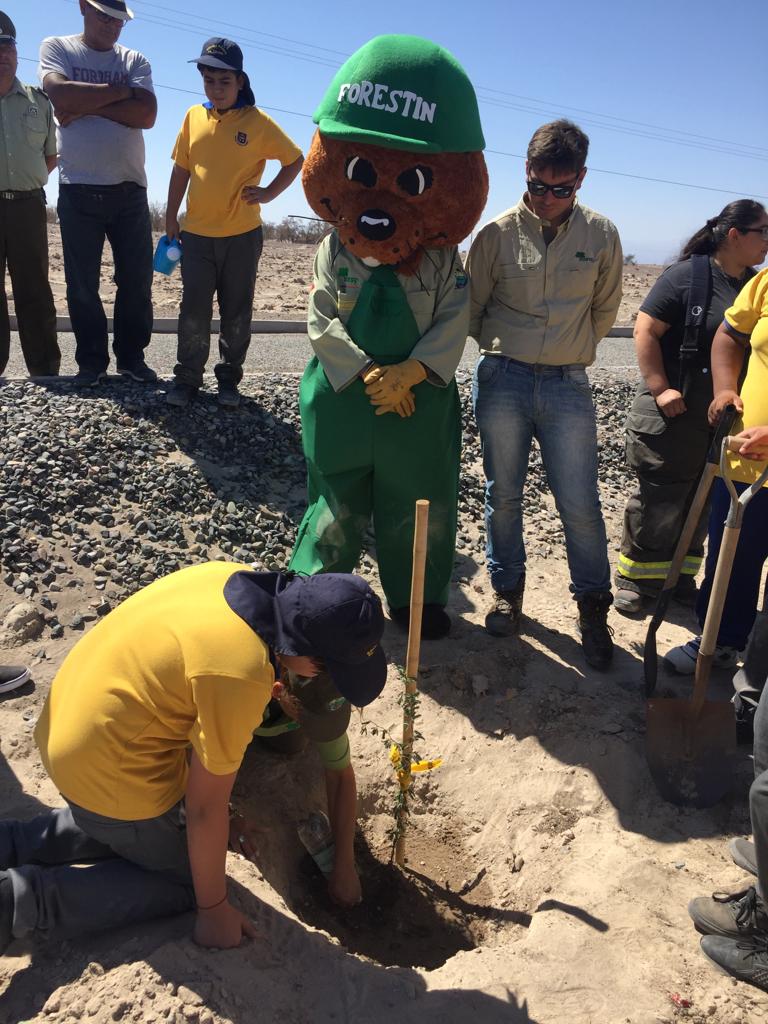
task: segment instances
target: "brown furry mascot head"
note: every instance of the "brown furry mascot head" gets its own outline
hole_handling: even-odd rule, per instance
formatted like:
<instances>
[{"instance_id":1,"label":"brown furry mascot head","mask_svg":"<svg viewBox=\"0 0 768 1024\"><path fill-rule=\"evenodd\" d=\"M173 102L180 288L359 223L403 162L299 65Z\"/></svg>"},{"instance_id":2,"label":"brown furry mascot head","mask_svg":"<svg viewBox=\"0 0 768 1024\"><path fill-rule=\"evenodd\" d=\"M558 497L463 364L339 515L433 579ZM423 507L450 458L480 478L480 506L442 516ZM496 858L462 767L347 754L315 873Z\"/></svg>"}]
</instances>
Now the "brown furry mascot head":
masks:
<instances>
[{"instance_id":1,"label":"brown furry mascot head","mask_svg":"<svg viewBox=\"0 0 768 1024\"><path fill-rule=\"evenodd\" d=\"M360 49L339 70L314 116L318 128L303 168L303 183L308 202L317 214L336 228L342 244L362 260L395 265L399 273L415 273L424 249L456 245L469 234L479 218L487 200L488 178L482 151L484 142L474 90L461 66L444 48L415 36L389 35L376 37Z\"/></svg>"}]
</instances>

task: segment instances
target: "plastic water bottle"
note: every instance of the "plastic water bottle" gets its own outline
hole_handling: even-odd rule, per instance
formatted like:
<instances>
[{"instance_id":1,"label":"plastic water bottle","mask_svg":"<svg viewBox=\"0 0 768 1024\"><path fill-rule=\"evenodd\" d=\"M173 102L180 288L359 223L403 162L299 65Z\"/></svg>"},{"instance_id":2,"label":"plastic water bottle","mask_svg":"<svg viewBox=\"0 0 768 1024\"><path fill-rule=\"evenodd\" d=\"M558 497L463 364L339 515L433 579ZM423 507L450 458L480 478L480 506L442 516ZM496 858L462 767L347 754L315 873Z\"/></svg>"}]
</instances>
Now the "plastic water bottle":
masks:
<instances>
[{"instance_id":1,"label":"plastic water bottle","mask_svg":"<svg viewBox=\"0 0 768 1024\"><path fill-rule=\"evenodd\" d=\"M155 253L153 262L154 270L158 272L169 276L177 266L182 254L181 245L178 240L169 240L164 234L159 240Z\"/></svg>"},{"instance_id":2,"label":"plastic water bottle","mask_svg":"<svg viewBox=\"0 0 768 1024\"><path fill-rule=\"evenodd\" d=\"M332 873L335 855L335 847L332 830L327 815L321 811L314 811L299 825L297 830L300 840L307 851L312 857L323 875L328 876Z\"/></svg>"}]
</instances>

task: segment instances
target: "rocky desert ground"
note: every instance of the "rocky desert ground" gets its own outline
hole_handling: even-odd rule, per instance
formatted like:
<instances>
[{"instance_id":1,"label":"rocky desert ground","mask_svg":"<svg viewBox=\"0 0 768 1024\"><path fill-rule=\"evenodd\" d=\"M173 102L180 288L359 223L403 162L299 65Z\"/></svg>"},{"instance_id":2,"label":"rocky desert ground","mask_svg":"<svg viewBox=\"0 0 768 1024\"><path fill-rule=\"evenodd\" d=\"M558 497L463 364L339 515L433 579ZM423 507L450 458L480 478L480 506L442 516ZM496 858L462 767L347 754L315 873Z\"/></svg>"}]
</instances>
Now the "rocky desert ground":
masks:
<instances>
[{"instance_id":1,"label":"rocky desert ground","mask_svg":"<svg viewBox=\"0 0 768 1024\"><path fill-rule=\"evenodd\" d=\"M259 927L259 939L231 952L208 952L192 944L188 917L106 934L13 944L0 962L0 1022L176 1024L417 1024L679 1024L757 1024L768 1021L767 997L714 972L702 955L685 906L691 897L737 886L743 876L726 855L727 839L748 833L749 750L741 749L732 797L709 810L680 809L662 801L650 778L644 752L645 715L641 663L646 621L610 615L618 651L611 671L599 675L583 665L570 597L562 534L537 451L532 452L526 502L529 581L521 636L502 641L490 638L481 625L491 597L483 564L482 475L467 378L463 374L464 449L459 538L450 608L455 626L446 641L423 644L420 672L422 753L444 763L416 781L405 872L388 868L388 839L396 781L376 726L400 730L398 664L404 663L405 637L388 625L385 643L392 662L387 690L350 732L359 789L359 857L365 905L345 913L333 909L296 835L296 823L324 801L318 760L312 750L288 759L252 746L237 783L236 804L258 821L261 839L254 863L231 854L228 866L234 894ZM63 380L44 387L21 379L0 381L0 610L2 659L30 663L34 680L0 699L0 806L6 816L28 817L61 800L42 768L31 734L54 673L74 643L120 600L157 576L202 559L224 558L271 567L285 565L304 504L304 472L296 404L297 376L277 373L248 377L240 410L223 413L210 396L184 413L167 409L160 391L115 383L84 394ZM632 374L596 370L592 375L599 420L602 496L614 559L629 478L623 462L622 420L634 386ZM311 275L311 247L271 245L262 265L257 315L300 318ZM660 268L628 267L621 323L631 323L638 304ZM658 637L661 652L695 629L691 611L674 606ZM158 291L158 315L173 315L179 296L174 279ZM689 683L661 674L660 693L684 695ZM373 549L362 558L361 570L378 587ZM720 673L712 692L727 699L731 681Z\"/></svg>"}]
</instances>

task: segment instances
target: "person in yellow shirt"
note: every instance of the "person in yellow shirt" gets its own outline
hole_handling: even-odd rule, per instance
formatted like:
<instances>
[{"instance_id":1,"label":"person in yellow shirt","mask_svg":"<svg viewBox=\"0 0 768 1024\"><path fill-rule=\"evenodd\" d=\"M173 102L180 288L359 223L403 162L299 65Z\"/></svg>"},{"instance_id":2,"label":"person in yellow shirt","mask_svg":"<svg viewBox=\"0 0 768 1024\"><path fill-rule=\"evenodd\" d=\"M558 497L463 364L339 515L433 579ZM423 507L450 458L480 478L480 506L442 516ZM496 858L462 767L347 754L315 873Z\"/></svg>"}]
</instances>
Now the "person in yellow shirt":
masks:
<instances>
[{"instance_id":1,"label":"person in yellow shirt","mask_svg":"<svg viewBox=\"0 0 768 1024\"><path fill-rule=\"evenodd\" d=\"M715 425L726 405L733 404L741 415L734 428L736 438L741 442L740 453L729 455L729 472L739 492L756 480L766 463L764 436L768 417L768 270L763 270L753 277L740 291L733 304L727 310L712 342L711 363L714 398L709 410L710 425ZM768 531L764 528L768 515L768 488L763 487L751 500L745 511L718 634L714 663L717 668L734 669L756 621L763 569L768 558ZM728 492L722 480L717 480L713 489L704 580L697 599L696 614L702 628L705 620L729 502ZM735 700L737 727L740 742L751 743L753 717L764 682L761 678L748 685L738 685ZM672 670L682 674L693 674L701 638L696 636L667 653L665 661ZM748 230L761 233L768 241L768 224ZM741 389L738 383L749 351L749 362ZM766 591L761 619L768 613L768 595Z\"/></svg>"},{"instance_id":2,"label":"person in yellow shirt","mask_svg":"<svg viewBox=\"0 0 768 1024\"><path fill-rule=\"evenodd\" d=\"M194 938L205 947L229 948L254 933L253 924L228 901L225 863L228 840L237 852L252 854L251 834L243 821L229 822L229 798L239 765L272 696L307 729L327 717L315 709L304 723L298 703L292 709L286 685L274 678L329 676L335 690L320 710L340 716L342 703L364 706L379 696L386 679L386 659L379 643L385 623L380 601L361 578L348 574L324 574L306 578L289 573L259 573L239 564L212 562L181 569L135 593L78 642L57 673L35 733L43 764L67 803L28 822L0 821L0 955L13 939L41 933L51 936L77 935L197 909ZM335 843L335 861L328 880L330 897L345 905L360 899L353 849L356 801L355 776L347 755L326 772L329 812Z\"/></svg>"},{"instance_id":3,"label":"person in yellow shirt","mask_svg":"<svg viewBox=\"0 0 768 1024\"><path fill-rule=\"evenodd\" d=\"M181 240L183 292L179 321L178 350L173 384L167 395L167 403L181 408L189 404L201 386L209 352L213 297L217 295L221 317L220 360L215 368L221 406L232 408L239 404L238 386L251 335L250 330L257 269L263 243L260 206L275 199L294 181L304 163L301 151L272 119L257 108L248 77L243 71L243 55L239 46L230 40L214 36L205 43L200 56L189 63L197 63L208 102L188 110L174 148L166 216L166 234L169 240ZM267 160L279 160L281 169L269 185L259 185ZM189 186L184 231L180 231L178 211Z\"/></svg>"}]
</instances>

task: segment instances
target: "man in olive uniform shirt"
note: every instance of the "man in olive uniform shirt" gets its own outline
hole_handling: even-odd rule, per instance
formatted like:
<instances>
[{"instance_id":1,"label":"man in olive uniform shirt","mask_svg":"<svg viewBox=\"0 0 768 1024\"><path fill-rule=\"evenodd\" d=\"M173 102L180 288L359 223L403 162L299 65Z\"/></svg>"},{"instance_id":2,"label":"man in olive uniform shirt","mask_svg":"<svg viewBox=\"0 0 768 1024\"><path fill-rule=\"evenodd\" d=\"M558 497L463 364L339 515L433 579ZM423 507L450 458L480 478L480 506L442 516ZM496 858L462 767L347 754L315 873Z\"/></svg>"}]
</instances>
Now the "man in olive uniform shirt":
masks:
<instances>
[{"instance_id":1,"label":"man in olive uniform shirt","mask_svg":"<svg viewBox=\"0 0 768 1024\"><path fill-rule=\"evenodd\" d=\"M10 273L22 351L30 376L58 375L60 356L56 333L56 314L48 276L48 250L45 197L43 188L57 162L57 150L52 107L46 95L36 87L23 85L16 76L18 62L15 27L8 16L0 11L0 265L4 277L6 263ZM10 328L5 287L0 290L0 375L4 372L10 352Z\"/></svg>"},{"instance_id":2,"label":"man in olive uniform shirt","mask_svg":"<svg viewBox=\"0 0 768 1024\"><path fill-rule=\"evenodd\" d=\"M495 601L486 618L486 629L494 636L507 636L520 628L526 560L523 536L523 493L532 439L537 438L546 475L561 519L585 659L593 668L607 669L614 651L606 615L612 602L606 532L599 499L596 419L586 368L594 362L597 345L613 324L621 298L623 258L617 229L607 218L578 203L576 195L585 177L589 138L574 123L562 119L540 127L529 142L526 165L526 191L518 204L490 221L476 236L468 257L472 301L470 335L477 341L482 355L475 372L474 405L481 440L486 483L487 560Z\"/></svg>"}]
</instances>

